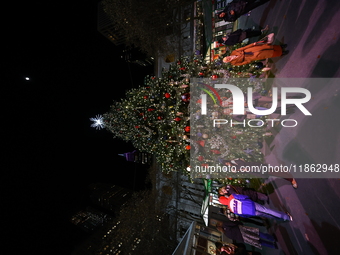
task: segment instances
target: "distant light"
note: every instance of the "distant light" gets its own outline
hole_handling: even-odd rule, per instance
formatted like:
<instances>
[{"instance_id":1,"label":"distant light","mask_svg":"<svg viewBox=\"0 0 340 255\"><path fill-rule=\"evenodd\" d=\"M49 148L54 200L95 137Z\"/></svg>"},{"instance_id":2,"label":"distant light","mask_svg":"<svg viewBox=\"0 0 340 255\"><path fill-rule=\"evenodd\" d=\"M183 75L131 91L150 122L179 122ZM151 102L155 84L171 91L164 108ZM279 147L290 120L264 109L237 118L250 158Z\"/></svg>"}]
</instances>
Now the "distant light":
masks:
<instances>
[{"instance_id":1,"label":"distant light","mask_svg":"<svg viewBox=\"0 0 340 255\"><path fill-rule=\"evenodd\" d=\"M25 81L26 79L27 81L31 79L29 77L25 77Z\"/></svg>"},{"instance_id":2,"label":"distant light","mask_svg":"<svg viewBox=\"0 0 340 255\"><path fill-rule=\"evenodd\" d=\"M189 166L185 169L189 172L191 171L191 170L190 166Z\"/></svg>"}]
</instances>

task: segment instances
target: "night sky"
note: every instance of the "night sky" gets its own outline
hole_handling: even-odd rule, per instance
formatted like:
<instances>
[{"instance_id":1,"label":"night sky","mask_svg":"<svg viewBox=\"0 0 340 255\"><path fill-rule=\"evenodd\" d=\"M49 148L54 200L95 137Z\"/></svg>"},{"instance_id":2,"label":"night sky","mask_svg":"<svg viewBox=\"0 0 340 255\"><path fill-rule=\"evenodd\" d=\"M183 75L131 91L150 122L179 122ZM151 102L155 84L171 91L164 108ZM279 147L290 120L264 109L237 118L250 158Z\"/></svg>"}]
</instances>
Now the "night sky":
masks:
<instances>
[{"instance_id":1,"label":"night sky","mask_svg":"<svg viewBox=\"0 0 340 255\"><path fill-rule=\"evenodd\" d=\"M85 237L69 220L73 214L89 205L87 185L94 182L107 182L133 188L134 165L116 154L133 150L132 145L121 141L112 139L112 135L106 130L96 130L90 127L90 117L107 112L113 100L119 100L127 89L141 85L145 76L153 73L153 67L145 68L125 63L121 58L121 47L117 47L97 31L97 1L91 1L72 1L67 4L61 4L57 2L31 3L19 3L6 9L8 13L2 36L5 43L2 56L2 70L4 74L1 84L3 151L2 169L3 207L8 214L9 227L5 232L9 240L7 244L14 255L24 250L26 254L70 254L74 245ZM135 185L136 189L143 188L143 174L139 174ZM141 167L136 170L145 173L145 168ZM25 77L31 78L26 82Z\"/></svg>"}]
</instances>

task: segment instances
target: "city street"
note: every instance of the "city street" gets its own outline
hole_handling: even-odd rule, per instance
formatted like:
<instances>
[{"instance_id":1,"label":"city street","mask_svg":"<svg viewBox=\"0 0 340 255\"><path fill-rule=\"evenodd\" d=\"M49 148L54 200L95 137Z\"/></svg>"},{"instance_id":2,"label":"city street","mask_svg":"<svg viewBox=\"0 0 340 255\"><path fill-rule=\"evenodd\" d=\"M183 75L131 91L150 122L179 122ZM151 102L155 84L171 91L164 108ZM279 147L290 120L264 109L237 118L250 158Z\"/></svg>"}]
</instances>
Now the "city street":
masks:
<instances>
[{"instance_id":1,"label":"city street","mask_svg":"<svg viewBox=\"0 0 340 255\"><path fill-rule=\"evenodd\" d=\"M266 162L273 165L304 164L340 164L340 120L339 116L340 108L339 92L340 88L340 45L339 40L340 8L340 2L335 0L290 1L273 0L253 10L250 16L243 16L238 19L238 27L243 29L269 25L269 32L275 32L275 44L287 44L289 52L287 56L273 58L269 65L276 78L334 78L315 80L311 82L302 82L301 86L311 91L312 98L305 106L311 112L313 116L305 116L301 111L297 110L288 117L298 121L298 125L293 128L272 128L275 138L264 146ZM274 190L270 194L270 208L290 212L294 218L293 222L272 222L269 232L275 233L278 239L279 250L264 248L261 254L294 254L298 255L327 254L340 254L340 247L337 243L340 235L340 220L338 216L340 211L340 172L327 175L328 178L318 178L326 175L317 176L312 173L303 174L298 176L298 189L294 189L288 181L278 178L269 178L267 186L273 185ZM305 176L309 178L300 178Z\"/></svg>"}]
</instances>

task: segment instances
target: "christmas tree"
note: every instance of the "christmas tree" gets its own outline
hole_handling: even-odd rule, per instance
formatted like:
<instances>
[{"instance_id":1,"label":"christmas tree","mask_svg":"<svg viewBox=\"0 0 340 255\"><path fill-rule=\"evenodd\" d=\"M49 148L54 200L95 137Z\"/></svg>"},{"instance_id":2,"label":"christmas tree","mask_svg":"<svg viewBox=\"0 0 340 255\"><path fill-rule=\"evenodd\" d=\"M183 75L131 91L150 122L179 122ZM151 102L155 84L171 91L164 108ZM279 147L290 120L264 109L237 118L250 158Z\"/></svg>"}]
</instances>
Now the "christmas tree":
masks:
<instances>
[{"instance_id":1,"label":"christmas tree","mask_svg":"<svg viewBox=\"0 0 340 255\"><path fill-rule=\"evenodd\" d=\"M240 157L252 161L262 161L262 155L258 147L257 139L265 133L265 127L253 129L245 127L236 127L224 126L217 132L208 128L208 120L200 117L200 99L198 95L192 95L190 88L191 81L195 78L202 79L203 92L208 90L211 85L219 79L223 82L232 82L232 79L241 77L245 78L240 86L243 91L250 86L257 91L261 91L261 81L255 81L255 77L259 77L263 74L256 64L251 64L240 67L233 67L218 60L207 64L200 55L196 55L192 58L183 58L179 60L168 69L163 71L161 77L147 76L143 85L138 88L128 90L125 97L119 101L115 101L111 107L110 111L103 116L103 122L106 129L113 133L114 137L133 143L134 147L141 151L154 154L156 159L162 170L166 172L179 171L187 175L191 174L187 170L190 165L190 149L194 154L194 159L202 165L215 161L220 157L225 158ZM218 94L218 99L209 97L208 104L216 105L216 111L212 112L214 118L221 116L227 112L221 103L232 95L228 93Z\"/></svg>"}]
</instances>

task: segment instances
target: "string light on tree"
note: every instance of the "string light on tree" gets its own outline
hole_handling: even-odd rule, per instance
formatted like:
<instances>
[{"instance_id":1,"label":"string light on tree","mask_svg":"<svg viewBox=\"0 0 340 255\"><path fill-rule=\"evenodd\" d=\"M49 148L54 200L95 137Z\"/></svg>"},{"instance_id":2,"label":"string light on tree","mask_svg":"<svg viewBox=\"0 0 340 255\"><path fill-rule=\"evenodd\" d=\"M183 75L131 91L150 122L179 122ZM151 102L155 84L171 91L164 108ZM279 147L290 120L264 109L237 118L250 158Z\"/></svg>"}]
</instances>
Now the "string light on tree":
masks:
<instances>
[{"instance_id":1,"label":"string light on tree","mask_svg":"<svg viewBox=\"0 0 340 255\"><path fill-rule=\"evenodd\" d=\"M105 128L112 133L114 138L118 138L128 142L132 142L133 146L140 151L147 152L153 154L162 171L167 172L175 171L190 176L190 172L187 168L190 164L190 154L193 150L195 164L201 166L210 165L217 161L220 157L226 160L239 157L251 161L262 161L262 155L257 148L258 137L262 137L266 129L260 128L254 130L242 127L240 133L240 126L231 127L224 125L215 130L210 130L211 118L228 117L223 115L223 111L226 106L218 104L215 97L207 99L207 103L215 106L207 119L201 116L201 100L199 96L192 94L189 86L192 78L206 78L201 86L207 94L216 80L210 77L228 80L243 77L244 81L241 85L242 91L246 91L247 87L255 87L254 81L249 77L254 76L259 77L261 72L257 68L255 73L249 64L242 67L231 67L227 64L214 62L206 63L202 56L195 55L191 58L186 56L169 66L169 70L163 69L161 78L147 76L144 80L144 85L127 91L125 97L114 102L109 112L90 120L95 121L92 126L98 128ZM225 101L232 96L229 91L214 91L211 96L216 95L217 99ZM190 112L196 113L191 119ZM194 102L191 106L189 101Z\"/></svg>"}]
</instances>

